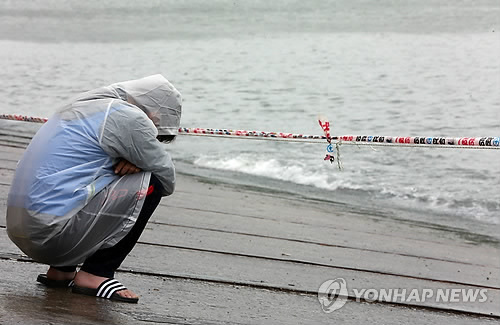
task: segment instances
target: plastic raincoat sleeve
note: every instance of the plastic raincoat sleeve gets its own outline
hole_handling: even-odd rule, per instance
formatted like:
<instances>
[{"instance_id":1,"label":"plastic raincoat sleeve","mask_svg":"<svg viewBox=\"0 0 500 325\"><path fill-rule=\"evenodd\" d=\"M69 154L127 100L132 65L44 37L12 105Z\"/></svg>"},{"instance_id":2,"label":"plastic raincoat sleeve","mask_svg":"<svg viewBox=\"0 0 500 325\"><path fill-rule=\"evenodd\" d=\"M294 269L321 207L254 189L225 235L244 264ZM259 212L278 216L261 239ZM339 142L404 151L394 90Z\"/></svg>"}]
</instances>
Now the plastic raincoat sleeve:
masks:
<instances>
[{"instance_id":1,"label":"plastic raincoat sleeve","mask_svg":"<svg viewBox=\"0 0 500 325\"><path fill-rule=\"evenodd\" d=\"M135 107L125 107L125 108L111 112L103 126L101 141L101 146L105 152L109 154L113 159L122 158L128 161L144 171L153 173L161 182L164 188L163 196L167 196L173 193L175 186L175 170L174 165L170 156L161 143L156 138L158 132L153 123L144 112Z\"/></svg>"}]
</instances>

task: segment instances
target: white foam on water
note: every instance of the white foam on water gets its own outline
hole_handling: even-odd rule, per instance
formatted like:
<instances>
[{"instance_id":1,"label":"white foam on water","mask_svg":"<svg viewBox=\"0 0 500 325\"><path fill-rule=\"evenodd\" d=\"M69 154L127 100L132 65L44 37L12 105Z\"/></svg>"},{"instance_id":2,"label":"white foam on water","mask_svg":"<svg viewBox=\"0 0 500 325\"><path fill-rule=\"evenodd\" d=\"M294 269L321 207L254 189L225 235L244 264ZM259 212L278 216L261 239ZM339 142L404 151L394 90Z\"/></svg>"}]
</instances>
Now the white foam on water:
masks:
<instances>
[{"instance_id":1,"label":"white foam on water","mask_svg":"<svg viewBox=\"0 0 500 325\"><path fill-rule=\"evenodd\" d=\"M460 198L458 193L442 192L437 194L430 189L410 187L406 187L402 189L396 190L391 188L383 187L380 193L389 197L394 201L403 202L406 207L422 211L430 211L465 217L468 219L475 220L485 223L498 225L500 222L500 216L498 211L500 210L500 203L489 200L473 200L469 198Z\"/></svg>"},{"instance_id":2,"label":"white foam on water","mask_svg":"<svg viewBox=\"0 0 500 325\"><path fill-rule=\"evenodd\" d=\"M229 157L224 157L208 155L202 155L194 160L194 164L198 166L212 169L230 171L269 178L301 185L306 185L330 191L343 190L358 192L359 196L365 196L369 192L374 193L382 201L388 200L394 204L417 211L431 211L463 216L470 219L490 224L500 224L500 219L497 206L491 207L492 203L487 201L481 202L472 201L468 203L455 197L453 193L441 193L437 194L430 189L407 186L396 188L387 184L375 182L361 173L352 172L348 173L339 173L331 168L328 163L325 168L320 168L316 165L312 166L300 161L288 161L248 154L242 154Z\"/></svg>"},{"instance_id":3,"label":"white foam on water","mask_svg":"<svg viewBox=\"0 0 500 325\"><path fill-rule=\"evenodd\" d=\"M303 163L297 162L290 163L282 162L276 159L255 158L255 156L247 155L240 155L233 157L223 158L211 157L203 155L194 160L194 164L202 167L239 172L247 174L266 177L277 180L286 181L302 185L310 185L319 188L333 191L339 188L346 188L357 189L353 184L347 184L339 179L335 180L330 177L325 177L324 172L312 169Z\"/></svg>"}]
</instances>

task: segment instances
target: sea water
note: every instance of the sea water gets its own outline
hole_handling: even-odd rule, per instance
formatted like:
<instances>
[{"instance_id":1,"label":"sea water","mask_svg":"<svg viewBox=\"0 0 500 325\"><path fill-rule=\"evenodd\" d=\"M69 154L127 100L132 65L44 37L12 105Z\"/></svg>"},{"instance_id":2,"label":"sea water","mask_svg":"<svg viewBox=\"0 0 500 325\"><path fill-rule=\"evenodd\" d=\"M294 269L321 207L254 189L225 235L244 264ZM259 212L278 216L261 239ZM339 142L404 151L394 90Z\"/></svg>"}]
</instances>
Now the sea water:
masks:
<instances>
[{"instance_id":1,"label":"sea water","mask_svg":"<svg viewBox=\"0 0 500 325\"><path fill-rule=\"evenodd\" d=\"M130 1L0 0L0 112L48 117L69 98L80 92L111 83L161 73L180 90L184 98L182 126L316 134L323 134L316 120L319 114L329 117L334 135L354 134L367 135L468 137L500 136L500 2L496 0L470 1L370 1L366 0L308 1L277 0L273 1L186 0ZM500 150L479 150L341 146L342 172L323 160L326 145L179 136L169 147L179 171L231 183L343 203L360 212L442 225L500 238ZM3 123L2 128L14 127Z\"/></svg>"}]
</instances>

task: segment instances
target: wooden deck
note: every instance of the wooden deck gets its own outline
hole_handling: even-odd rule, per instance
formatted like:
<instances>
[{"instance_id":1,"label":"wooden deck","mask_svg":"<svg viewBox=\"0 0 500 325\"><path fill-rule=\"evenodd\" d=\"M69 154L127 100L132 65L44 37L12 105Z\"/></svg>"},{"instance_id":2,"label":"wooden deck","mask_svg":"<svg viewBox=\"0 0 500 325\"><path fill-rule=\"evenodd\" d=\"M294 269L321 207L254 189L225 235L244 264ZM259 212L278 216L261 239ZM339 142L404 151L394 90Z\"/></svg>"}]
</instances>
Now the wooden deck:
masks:
<instances>
[{"instance_id":1,"label":"wooden deck","mask_svg":"<svg viewBox=\"0 0 500 325\"><path fill-rule=\"evenodd\" d=\"M0 270L3 275L0 284L0 324L153 324L328 324L339 322L346 324L449 324L499 323L500 315L500 244L492 238L470 234L462 230L357 212L344 206L278 193L272 194L226 184L214 184L205 179L180 174L175 194L163 199L137 245L117 273L117 279L142 296L138 305L123 304L73 294L64 289L49 289L35 282L37 274L46 272L46 266L34 262L23 254L10 242L5 231L5 216L7 195L16 165L30 137L1 130L0 135ZM447 289L486 289L488 299L484 302L444 302L433 299L398 303L357 301L354 289L431 289L435 291ZM323 313L317 298L317 290L324 281L343 277L347 283L349 299L344 307L329 314Z\"/></svg>"}]
</instances>

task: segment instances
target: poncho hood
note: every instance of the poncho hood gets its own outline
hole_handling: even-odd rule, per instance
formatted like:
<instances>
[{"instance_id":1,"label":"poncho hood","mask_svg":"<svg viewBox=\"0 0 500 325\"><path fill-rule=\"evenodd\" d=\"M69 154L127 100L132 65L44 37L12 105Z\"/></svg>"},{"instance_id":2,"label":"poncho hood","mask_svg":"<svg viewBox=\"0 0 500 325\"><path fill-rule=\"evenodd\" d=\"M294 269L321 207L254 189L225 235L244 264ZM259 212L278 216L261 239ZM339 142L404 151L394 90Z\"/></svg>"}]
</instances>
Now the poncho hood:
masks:
<instances>
[{"instance_id":1,"label":"poncho hood","mask_svg":"<svg viewBox=\"0 0 500 325\"><path fill-rule=\"evenodd\" d=\"M182 102L181 95L177 89L165 78L162 75L158 74L139 79L116 83L109 86L112 89L117 92L120 98L133 104L145 112L157 128L159 135L177 135L180 124Z\"/></svg>"}]
</instances>

